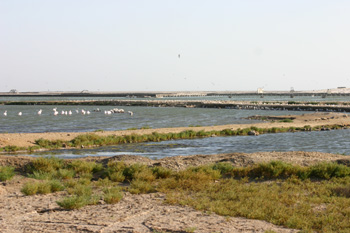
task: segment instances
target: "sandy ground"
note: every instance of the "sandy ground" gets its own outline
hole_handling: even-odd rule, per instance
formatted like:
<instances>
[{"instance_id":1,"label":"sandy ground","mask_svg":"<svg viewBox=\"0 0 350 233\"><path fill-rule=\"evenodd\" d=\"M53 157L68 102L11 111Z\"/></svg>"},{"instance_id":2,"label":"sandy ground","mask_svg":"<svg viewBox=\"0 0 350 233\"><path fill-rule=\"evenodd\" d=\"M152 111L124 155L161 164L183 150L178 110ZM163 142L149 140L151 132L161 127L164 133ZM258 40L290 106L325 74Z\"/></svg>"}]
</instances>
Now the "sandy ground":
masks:
<instances>
[{"instance_id":1,"label":"sandy ground","mask_svg":"<svg viewBox=\"0 0 350 233\"><path fill-rule=\"evenodd\" d=\"M22 185L32 179L17 174L12 180L0 183L0 232L12 233L21 232L162 232L264 232L270 230L276 232L297 232L296 230L283 228L263 221L219 216L215 214L197 211L189 207L164 205L164 194L160 193L133 195L126 193L124 198L117 204L106 204L101 200L98 205L84 207L78 210L68 211L62 210L56 203L66 192L61 192L45 195L25 196L20 191ZM153 160L139 156L124 155L112 157L81 158L85 160L99 160L105 163L112 159L131 163L139 162L152 166L162 166L178 170L197 165L221 162L228 162L238 166L245 166L265 161L280 160L306 166L322 161L333 161L343 164L350 165L350 161L346 156L317 152L261 152L252 154L238 153L207 155L179 156ZM302 116L297 116L293 123L268 122L248 125L231 125L189 128L175 128L106 132L99 132L98 135L124 135L133 133L144 134L155 132L180 132L187 129L200 130L217 130L229 128L235 129L249 127L253 125L259 127L283 127L311 125L311 126L332 124L350 125L350 119L345 114L324 113L322 114L306 114ZM80 133L43 133L39 134L0 134L1 146L7 145L28 146L33 145L34 141L39 138L69 140L75 137ZM12 156L0 155L0 165L12 165L18 167L23 167L34 158L22 156Z\"/></svg>"},{"instance_id":2,"label":"sandy ground","mask_svg":"<svg viewBox=\"0 0 350 233\"><path fill-rule=\"evenodd\" d=\"M78 210L66 211L59 207L55 202L65 195L65 191L52 194L29 196L23 195L20 191L22 185L32 179L17 174L12 180L0 183L0 232L12 233L19 232L143 232L193 232L232 232L264 232L270 230L276 232L297 232L297 230L280 227L264 221L240 218L219 216L215 214L197 211L190 207L172 206L164 204L165 195L161 193L134 195L126 193L123 199L117 204L106 204L101 200L98 205L84 207ZM280 160L302 165L310 165L322 161L333 161L344 164L350 164L350 160L342 155L329 154L316 152L265 152L251 154L239 153L208 155L180 156L155 160L139 156L124 155L107 158L82 158L86 160L99 160L106 163L110 160L119 160L128 163L141 163L153 166L162 166L177 169L183 169L189 166L221 162L228 162L238 166L245 166L264 161ZM0 165L15 165L22 167L34 158L19 156L0 156Z\"/></svg>"},{"instance_id":3,"label":"sandy ground","mask_svg":"<svg viewBox=\"0 0 350 233\"><path fill-rule=\"evenodd\" d=\"M293 123L284 123L276 121L274 122L267 121L267 122L251 124L243 124L221 125L215 126L193 127L164 128L154 129L126 130L115 131L93 132L95 134L103 136L112 135L121 136L119 135L142 134L150 134L154 132L163 133L174 133L181 132L185 130L193 130L197 131L204 130L206 131L215 130L246 128L253 126L262 128L283 127L291 127L289 126L302 127L305 125L315 126L320 125L332 125L336 124L341 125L350 125L350 118L347 114L337 113L316 113L312 114L305 114L298 116L299 115L291 116L293 115L279 116L280 119L294 117ZM81 134L86 134L86 132L82 133L72 132L53 132L51 133L12 133L0 134L0 147L11 145L22 147L27 147L35 145L35 140L42 138L52 140L62 140L66 141L71 140Z\"/></svg>"}]
</instances>

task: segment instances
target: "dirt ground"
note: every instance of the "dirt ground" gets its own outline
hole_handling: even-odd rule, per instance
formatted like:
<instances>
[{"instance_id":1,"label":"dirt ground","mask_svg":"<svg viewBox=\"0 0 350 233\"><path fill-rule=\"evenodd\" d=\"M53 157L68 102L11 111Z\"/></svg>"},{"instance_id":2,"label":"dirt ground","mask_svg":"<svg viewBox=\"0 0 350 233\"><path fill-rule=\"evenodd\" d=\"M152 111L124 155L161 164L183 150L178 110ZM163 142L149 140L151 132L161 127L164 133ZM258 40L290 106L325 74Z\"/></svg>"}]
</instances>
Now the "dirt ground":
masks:
<instances>
[{"instance_id":1,"label":"dirt ground","mask_svg":"<svg viewBox=\"0 0 350 233\"><path fill-rule=\"evenodd\" d=\"M0 232L8 233L25 232L141 232L250 232L264 232L268 231L281 232L297 232L297 230L279 227L264 221L230 217L225 217L214 214L197 211L190 207L172 206L164 204L165 195L161 193L134 195L126 193L123 199L117 204L107 204L102 201L97 205L84 207L78 210L66 211L60 208L55 202L65 195L65 191L44 195L25 196L20 190L23 184L32 179L17 174L12 180L0 183ZM151 166L162 166L177 170L185 169L186 167L221 162L229 162L236 166L246 166L264 161L279 160L306 166L322 161L332 161L343 164L349 165L350 161L347 157L340 155L316 152L260 152L251 154L241 153L235 153L210 155L177 156L154 160L140 156L124 155L112 157L89 157L81 159L106 162L110 160L123 161L127 163L142 163ZM350 125L350 119L344 114L307 114L300 116L295 116L293 123L268 122L249 125L232 125L205 127L196 127L195 130L212 130L245 128L253 125L259 127L288 127L293 126L300 127L306 125L312 126L332 124ZM1 146L8 145L27 146L32 145L35 140L39 138L70 140L80 133L44 133L40 134L0 134ZM33 157L0 155L0 165L10 165L23 168ZM136 133L145 134L155 132L180 132L184 130L194 128L170 128L168 129L154 129L130 131L100 132L96 134L105 135L111 134L124 135L130 133Z\"/></svg>"}]
</instances>

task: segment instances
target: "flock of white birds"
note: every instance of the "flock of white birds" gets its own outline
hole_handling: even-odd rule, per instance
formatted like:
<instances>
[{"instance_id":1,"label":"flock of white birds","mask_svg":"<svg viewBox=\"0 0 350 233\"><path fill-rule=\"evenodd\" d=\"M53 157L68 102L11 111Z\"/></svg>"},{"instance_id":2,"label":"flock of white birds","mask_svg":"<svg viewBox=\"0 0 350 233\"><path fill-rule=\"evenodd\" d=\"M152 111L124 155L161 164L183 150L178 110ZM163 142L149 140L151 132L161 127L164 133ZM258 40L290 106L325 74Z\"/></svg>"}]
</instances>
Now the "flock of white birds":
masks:
<instances>
[{"instance_id":1,"label":"flock of white birds","mask_svg":"<svg viewBox=\"0 0 350 233\"><path fill-rule=\"evenodd\" d=\"M73 115L73 111L71 110L61 110L61 112L57 111L57 108L53 108L53 114L54 116L61 115ZM105 110L104 113L106 115L110 115L114 113L125 113L124 109L121 109L116 108L109 110ZM88 110L80 109L82 110L76 109L75 112L77 114L88 115L92 113ZM38 115L42 115L43 110L41 108L37 113ZM134 113L131 111L126 112L131 116L133 116ZM5 116L9 115L8 114L7 110L5 110L3 114ZM23 113L21 111L17 113L18 116L22 116ZM101 112L100 108L96 110L93 111L95 112Z\"/></svg>"}]
</instances>

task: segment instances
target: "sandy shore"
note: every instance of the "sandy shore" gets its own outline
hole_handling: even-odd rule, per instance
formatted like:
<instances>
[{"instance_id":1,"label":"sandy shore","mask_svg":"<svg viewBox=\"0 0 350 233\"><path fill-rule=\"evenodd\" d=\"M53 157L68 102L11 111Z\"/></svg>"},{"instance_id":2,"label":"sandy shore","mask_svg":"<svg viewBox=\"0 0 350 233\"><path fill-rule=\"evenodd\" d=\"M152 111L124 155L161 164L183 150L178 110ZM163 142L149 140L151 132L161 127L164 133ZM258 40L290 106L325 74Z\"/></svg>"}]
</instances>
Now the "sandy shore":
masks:
<instances>
[{"instance_id":1,"label":"sandy shore","mask_svg":"<svg viewBox=\"0 0 350 233\"><path fill-rule=\"evenodd\" d=\"M90 132L101 136L114 135L118 136L134 134L152 134L153 132L164 133L177 133L186 130L193 130L198 131L203 130L207 131L216 130L246 128L253 126L261 128L284 127L302 127L306 125L314 126L327 125L350 125L350 118L347 114L337 113L313 113L315 114L291 115L279 116L280 119L293 117L294 119L292 123L280 122L278 120L274 122L267 121L262 123L246 124L216 125L218 126L189 127L168 128L150 129L129 130L94 132ZM11 145L22 147L34 146L36 140L41 138L51 140L60 140L67 141L71 140L79 135L89 133L87 132L50 132L46 133L12 133L0 134L0 147Z\"/></svg>"}]
</instances>

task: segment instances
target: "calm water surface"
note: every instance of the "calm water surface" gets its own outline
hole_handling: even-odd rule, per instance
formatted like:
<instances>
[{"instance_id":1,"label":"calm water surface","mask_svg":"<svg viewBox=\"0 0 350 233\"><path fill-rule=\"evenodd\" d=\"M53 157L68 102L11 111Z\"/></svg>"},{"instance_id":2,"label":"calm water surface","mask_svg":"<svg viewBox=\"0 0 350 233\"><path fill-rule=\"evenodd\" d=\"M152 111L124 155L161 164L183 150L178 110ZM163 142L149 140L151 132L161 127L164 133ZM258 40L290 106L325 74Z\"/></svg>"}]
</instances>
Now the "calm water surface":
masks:
<instances>
[{"instance_id":1,"label":"calm water surface","mask_svg":"<svg viewBox=\"0 0 350 233\"><path fill-rule=\"evenodd\" d=\"M112 130L123 130L133 128L149 127L153 128L170 127L205 126L212 125L235 124L242 124L256 122L244 118L254 115L271 115L302 114L306 112L290 111L276 111L224 109L190 108L184 108L166 107L162 108L156 107L140 107L96 106L59 106L57 109L60 115L54 116L53 111L54 106L11 105L0 105L0 133L18 133L41 132L79 132L101 130L111 131ZM133 117L126 113L122 114L105 115L103 111L112 109L113 108L123 108L125 112L130 111L134 113ZM82 109L88 110L92 113L89 115L84 115L76 113L77 109L80 113ZM62 110L67 111L71 110L74 115L61 115ZM42 116L36 113L42 108ZM18 116L18 112L22 112L22 116ZM7 116L2 115L7 110ZM93 112L98 109L102 112Z\"/></svg>"},{"instance_id":2,"label":"calm water surface","mask_svg":"<svg viewBox=\"0 0 350 233\"><path fill-rule=\"evenodd\" d=\"M59 115L54 117L52 109L56 106L30 106L0 105L0 133L51 132L77 132L101 130L119 130L144 127L159 128L163 127L200 126L231 124L242 124L256 122L244 118L254 115L277 115L304 114L305 112L284 111L240 110L231 109L181 108L134 107L102 106L58 106ZM305 132L261 135L257 137L244 136L230 137L217 137L188 140L177 140L155 143L143 143L113 146L79 150L62 150L30 154L30 156L34 156L54 154L60 157L66 158L90 156L112 156L120 154L132 154L146 156L152 158L160 158L170 156L183 155L229 153L234 152L279 151L315 151L346 154L350 154L350 130L336 130L338 131ZM237 100L256 101L261 99L254 96L242 96L233 98L221 97L167 98L171 99L199 99L222 100ZM348 101L350 97L328 97L324 100L320 97L294 97L293 101ZM133 111L135 115L121 114L105 115L103 111L121 107L126 111ZM34 97L31 99L25 98L25 100L61 100L88 99L90 98L40 98ZM278 100L292 100L288 97L282 97L266 96L263 100L269 101ZM72 116L61 115L61 110L74 112ZM84 115L80 113L82 109L91 111L91 115ZM42 115L36 114L39 109L43 110ZM8 115L4 117L3 112L7 111ZM93 112L99 108L102 112ZM107 98L111 99L127 99L125 98ZM22 112L22 116L18 116L18 112ZM92 99L107 99L101 97ZM24 100L22 97L17 100Z\"/></svg>"},{"instance_id":3,"label":"calm water surface","mask_svg":"<svg viewBox=\"0 0 350 233\"><path fill-rule=\"evenodd\" d=\"M142 143L103 147L91 149L67 150L60 150L42 153L36 153L30 155L32 156L49 155L55 155L64 158L73 158L89 156L113 156L123 154L142 155L153 159L180 155L211 154L240 152L251 153L261 151L313 151L344 154L350 155L350 130L335 130L333 131L320 131L273 134L266 134L258 136L242 136L216 137L187 140L175 140L153 143Z\"/></svg>"}]
</instances>

